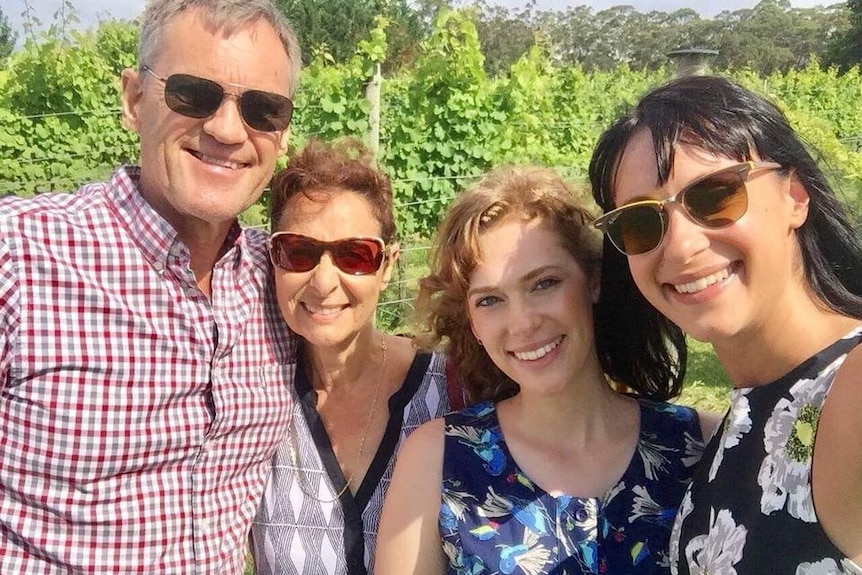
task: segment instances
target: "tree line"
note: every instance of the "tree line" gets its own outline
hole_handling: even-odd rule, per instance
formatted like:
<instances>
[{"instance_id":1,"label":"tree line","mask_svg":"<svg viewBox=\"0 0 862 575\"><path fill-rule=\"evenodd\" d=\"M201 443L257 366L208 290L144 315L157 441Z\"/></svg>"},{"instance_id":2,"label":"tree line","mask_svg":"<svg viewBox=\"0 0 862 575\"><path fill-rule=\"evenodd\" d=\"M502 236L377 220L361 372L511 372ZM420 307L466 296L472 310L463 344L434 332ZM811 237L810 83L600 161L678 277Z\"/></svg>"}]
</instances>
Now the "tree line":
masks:
<instances>
[{"instance_id":1,"label":"tree line","mask_svg":"<svg viewBox=\"0 0 862 575\"><path fill-rule=\"evenodd\" d=\"M541 45L561 65L577 65L587 70L609 70L624 64L631 68L654 70L666 63L668 52L682 48L702 48L718 51L712 64L717 70L748 68L763 75L803 68L814 58L824 66L836 66L843 72L862 61L862 0L807 8L793 8L788 0L763 0L753 8L721 12L713 18L704 18L692 9L640 12L627 4L597 11L583 4L563 10L537 10L535 0L530 0L523 8L512 9L492 4L487 0L473 0L467 4L478 32L486 73L493 75L503 73L534 45ZM351 58L359 41L368 37L381 17L387 22L388 51L385 63L387 73L415 65L421 44L431 34L433 18L442 9L460 8L465 2L457 0L274 0L295 25L307 63L321 54L337 65ZM0 61L6 60L13 49L17 38L0 7ZM76 21L71 0L65 0L64 18Z\"/></svg>"},{"instance_id":2,"label":"tree line","mask_svg":"<svg viewBox=\"0 0 862 575\"><path fill-rule=\"evenodd\" d=\"M692 9L640 12L630 6L622 5L598 11L583 5L560 11L539 11L534 0L521 9L510 9L492 4L486 0L476 0L469 4L479 36L486 73L493 74L504 72L533 45L542 44L560 65L578 65L587 70L609 70L623 64L633 69L656 69L667 62L666 53L679 48L705 48L719 52L713 63L718 70L748 68L762 74L803 68L814 58L826 66L834 65L845 71L862 60L862 0L852 0L823 7L793 8L788 0L763 0L753 8L722 12L713 18L704 18ZM308 61L319 53L329 54L335 62L343 62L353 54L356 44L374 28L376 16L383 15L389 22L388 34L390 43L387 64L391 68L410 66L415 60L418 47L430 32L433 17L443 8L454 8L463 3L452 0L278 0L279 5L295 24Z\"/></svg>"}]
</instances>

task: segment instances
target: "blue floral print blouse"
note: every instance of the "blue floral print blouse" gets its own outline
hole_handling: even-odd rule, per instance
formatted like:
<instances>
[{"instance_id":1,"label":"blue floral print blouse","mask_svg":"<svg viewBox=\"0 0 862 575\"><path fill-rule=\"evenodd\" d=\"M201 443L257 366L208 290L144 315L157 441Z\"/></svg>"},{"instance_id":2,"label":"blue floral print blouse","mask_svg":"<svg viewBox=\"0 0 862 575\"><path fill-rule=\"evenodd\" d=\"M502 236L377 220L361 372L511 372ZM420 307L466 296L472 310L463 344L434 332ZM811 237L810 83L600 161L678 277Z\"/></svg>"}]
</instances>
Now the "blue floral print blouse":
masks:
<instances>
[{"instance_id":1,"label":"blue floral print blouse","mask_svg":"<svg viewBox=\"0 0 862 575\"><path fill-rule=\"evenodd\" d=\"M446 416L442 495L439 524L443 548L448 560L447 575L512 574L521 575L632 574L663 574L669 572L668 548L670 532L680 502L704 447L697 413L691 408L640 399L641 429L636 451L621 479L602 497L550 496L521 471L506 447L493 403L481 403Z\"/></svg>"}]
</instances>

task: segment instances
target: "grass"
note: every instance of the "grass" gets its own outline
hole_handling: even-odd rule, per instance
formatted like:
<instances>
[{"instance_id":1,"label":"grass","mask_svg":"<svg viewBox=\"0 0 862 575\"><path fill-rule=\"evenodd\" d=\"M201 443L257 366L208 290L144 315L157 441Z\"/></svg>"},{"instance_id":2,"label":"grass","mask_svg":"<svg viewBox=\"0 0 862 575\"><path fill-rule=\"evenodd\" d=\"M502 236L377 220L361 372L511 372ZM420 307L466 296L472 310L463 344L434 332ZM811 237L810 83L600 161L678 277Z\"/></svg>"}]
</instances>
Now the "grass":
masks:
<instances>
[{"instance_id":1,"label":"grass","mask_svg":"<svg viewBox=\"0 0 862 575\"><path fill-rule=\"evenodd\" d=\"M687 371L682 393L677 402L703 410L712 411L721 413L725 412L729 404L729 397L732 384L714 353L710 345L689 339L688 344L689 355Z\"/></svg>"}]
</instances>

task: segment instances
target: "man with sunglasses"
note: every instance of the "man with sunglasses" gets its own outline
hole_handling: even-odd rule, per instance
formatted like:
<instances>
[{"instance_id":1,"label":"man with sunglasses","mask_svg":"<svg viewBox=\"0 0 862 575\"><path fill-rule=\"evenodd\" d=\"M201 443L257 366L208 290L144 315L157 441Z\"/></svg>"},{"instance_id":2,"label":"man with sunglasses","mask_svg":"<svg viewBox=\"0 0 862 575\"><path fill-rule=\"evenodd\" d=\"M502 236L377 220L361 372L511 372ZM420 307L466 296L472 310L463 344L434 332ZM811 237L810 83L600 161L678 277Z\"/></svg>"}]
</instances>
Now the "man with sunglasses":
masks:
<instances>
[{"instance_id":1,"label":"man with sunglasses","mask_svg":"<svg viewBox=\"0 0 862 575\"><path fill-rule=\"evenodd\" d=\"M266 238L259 232L241 229L235 217L258 199L286 146L300 62L298 43L289 25L268 0L151 0L143 15L137 69L122 72L123 123L140 135L140 166L120 166L109 182L85 185L76 193L0 200L0 548L0 573L243 573L246 537L268 474L270 459L287 426L294 359L293 340L270 293Z\"/></svg>"}]
</instances>

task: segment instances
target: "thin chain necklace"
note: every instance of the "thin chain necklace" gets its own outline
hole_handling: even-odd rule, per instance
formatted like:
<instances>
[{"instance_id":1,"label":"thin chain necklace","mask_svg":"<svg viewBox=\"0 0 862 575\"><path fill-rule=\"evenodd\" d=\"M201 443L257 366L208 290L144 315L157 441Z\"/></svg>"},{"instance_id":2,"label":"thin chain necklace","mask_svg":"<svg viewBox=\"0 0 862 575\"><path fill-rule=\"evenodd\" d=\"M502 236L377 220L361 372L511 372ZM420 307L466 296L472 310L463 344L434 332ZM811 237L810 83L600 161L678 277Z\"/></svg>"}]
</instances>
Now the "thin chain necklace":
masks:
<instances>
[{"instance_id":1,"label":"thin chain necklace","mask_svg":"<svg viewBox=\"0 0 862 575\"><path fill-rule=\"evenodd\" d=\"M358 464L364 451L366 439L371 426L378 402L382 378L382 374L377 379L371 408L362 434L358 451L354 459L354 469L344 486L332 499L321 499L309 491L306 487L302 470L298 463L293 444L292 434L294 430L292 423L293 415L291 415L291 421L289 425L289 434L287 438L289 458L291 465L296 471L298 484L302 492L309 497L323 503L331 503L339 500L349 487L356 475ZM382 358L380 370L384 368L387 356L387 348L385 336L381 334L381 352Z\"/></svg>"}]
</instances>

